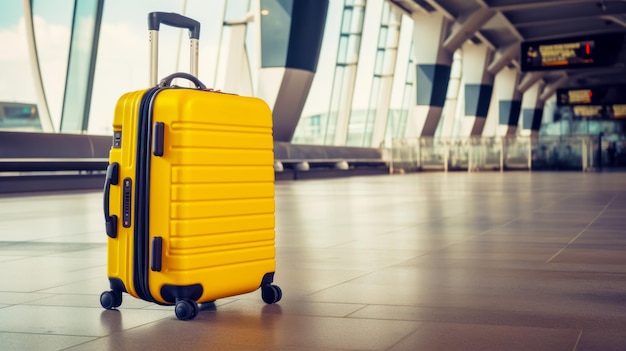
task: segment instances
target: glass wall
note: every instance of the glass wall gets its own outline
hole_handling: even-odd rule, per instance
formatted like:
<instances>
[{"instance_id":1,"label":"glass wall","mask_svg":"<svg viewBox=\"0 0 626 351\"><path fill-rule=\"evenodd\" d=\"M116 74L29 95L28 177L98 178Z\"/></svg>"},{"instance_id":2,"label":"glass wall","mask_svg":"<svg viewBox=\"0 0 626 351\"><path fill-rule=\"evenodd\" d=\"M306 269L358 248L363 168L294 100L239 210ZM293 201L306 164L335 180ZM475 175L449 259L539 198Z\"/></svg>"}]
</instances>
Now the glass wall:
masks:
<instances>
[{"instance_id":1,"label":"glass wall","mask_svg":"<svg viewBox=\"0 0 626 351\"><path fill-rule=\"evenodd\" d=\"M31 131L43 130L39 113L31 63L33 57L29 54L26 24L22 0L3 0L0 16L0 42L2 46L0 53L0 129Z\"/></svg>"},{"instance_id":2,"label":"glass wall","mask_svg":"<svg viewBox=\"0 0 626 351\"><path fill-rule=\"evenodd\" d=\"M225 1L179 0L106 0L104 9L95 75L88 131L95 134L110 134L116 100L125 92L148 88L149 84L149 46L147 22L147 14L153 11L174 12L183 13L199 21L201 25L199 60L199 78L209 86L214 83L215 68L219 51L219 44L224 12ZM159 34L159 58L158 77L160 78L177 71L189 72L188 31L169 27L162 27ZM183 81L180 85L187 85Z\"/></svg>"},{"instance_id":3,"label":"glass wall","mask_svg":"<svg viewBox=\"0 0 626 351\"><path fill-rule=\"evenodd\" d=\"M86 129L89 109L92 98L93 77L94 73L102 14L103 0L94 0L86 1L77 1L74 10L68 67L65 82L65 89L60 131L65 132L80 132Z\"/></svg>"},{"instance_id":4,"label":"glass wall","mask_svg":"<svg viewBox=\"0 0 626 351\"><path fill-rule=\"evenodd\" d=\"M348 121L352 104L362 38L362 34L366 7L366 0L345 0L337 54L335 72L331 88L331 98L328 115L328 119L326 123L325 144L332 145L345 145L348 125Z\"/></svg>"},{"instance_id":5,"label":"glass wall","mask_svg":"<svg viewBox=\"0 0 626 351\"><path fill-rule=\"evenodd\" d=\"M68 55L70 44L72 16L74 9L74 0L59 0L54 2L43 0L34 0L32 9L34 17L33 22L41 75L46 98L53 127L55 131L59 131L60 127L67 70Z\"/></svg>"},{"instance_id":6,"label":"glass wall","mask_svg":"<svg viewBox=\"0 0 626 351\"><path fill-rule=\"evenodd\" d=\"M354 109L350 121L346 145L352 146L369 147L380 143L384 136L393 83L395 72L401 25L402 14L399 9L385 1L382 5L382 12L380 16L380 26L376 43L372 76L367 79L372 81L369 95L363 94L363 96L369 96L367 103L367 108L364 114L356 114ZM373 139L376 133L376 140ZM375 127L380 130L375 131Z\"/></svg>"},{"instance_id":7,"label":"glass wall","mask_svg":"<svg viewBox=\"0 0 626 351\"><path fill-rule=\"evenodd\" d=\"M285 67L286 65L288 47L290 34L289 29L291 25L291 16L293 8L293 0L261 0L261 7L264 13L261 17L261 39L263 43L261 54L261 67Z\"/></svg>"},{"instance_id":8,"label":"glass wall","mask_svg":"<svg viewBox=\"0 0 626 351\"><path fill-rule=\"evenodd\" d=\"M199 78L213 89L221 63L218 59L221 49L229 43L222 30L225 17L243 19L262 2L246 0L105 0L32 0L32 27L37 55L33 56L29 48L30 16L24 14L24 0L3 0L0 15L0 40L4 48L0 52L0 129L39 131L83 132L106 135L110 133L116 101L124 92L148 88L149 46L147 31L147 14L152 11L179 12L201 21ZM415 65L413 59L413 20L386 1L368 3L364 0L330 0L319 65L293 142L331 145L376 146L376 133L382 133L386 144L405 135L407 116L415 104ZM262 0L265 9L276 16L255 16L257 20L273 22L262 24L260 34L250 25L245 39L252 79L258 79L257 68L284 65L289 35L288 30L293 0ZM557 110L550 99L544 109L546 116L541 132L548 135L624 134L623 125L604 121L567 119L564 111L552 118ZM186 30L164 28L160 34L159 78L176 71L189 71L189 55ZM463 73L458 68L462 56L455 54L446 104L436 137L459 137L462 123ZM99 37L94 71L92 54L99 26ZM262 36L266 50L261 53L259 41ZM103 4L100 26L98 20L99 4Z\"/></svg>"},{"instance_id":9,"label":"glass wall","mask_svg":"<svg viewBox=\"0 0 626 351\"><path fill-rule=\"evenodd\" d=\"M24 2L20 0L4 0L0 14L0 41L3 45L0 56L0 129L24 130L73 131L85 130L88 122L88 133L109 134L116 101L124 92L146 88L148 84L148 59L147 14L152 11L160 11L190 13L203 24L200 51L200 78L213 83L217 62L218 46L223 18L225 0L208 3L200 0L141 0L137 1L107 0L104 7L92 94L88 92L93 35L97 29L96 17L99 0L77 1L76 15L74 19L74 0L32 1L33 25L39 62L30 53L28 47L27 17L24 13ZM188 71L189 56L186 43L187 39L182 30L173 29L161 32L160 75L180 70ZM49 108L50 122L42 124L39 120L42 100ZM39 97L36 83L39 79L37 71L41 74L45 96ZM70 56L70 38L74 39L73 51ZM91 94L91 107L85 111L87 104ZM66 111L62 129L62 111ZM68 97L63 108L64 95ZM65 84L68 75L67 94ZM72 22L75 26L72 32Z\"/></svg>"}]
</instances>

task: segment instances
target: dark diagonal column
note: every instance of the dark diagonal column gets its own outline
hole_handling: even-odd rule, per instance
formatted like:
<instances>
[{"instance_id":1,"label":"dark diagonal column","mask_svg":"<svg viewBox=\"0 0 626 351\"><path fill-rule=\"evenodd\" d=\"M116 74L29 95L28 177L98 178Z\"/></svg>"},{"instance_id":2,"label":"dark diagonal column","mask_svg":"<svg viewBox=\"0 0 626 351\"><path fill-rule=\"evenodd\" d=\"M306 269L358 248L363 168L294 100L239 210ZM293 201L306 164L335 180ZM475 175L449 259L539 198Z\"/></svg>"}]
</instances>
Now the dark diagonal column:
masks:
<instances>
[{"instance_id":1,"label":"dark diagonal column","mask_svg":"<svg viewBox=\"0 0 626 351\"><path fill-rule=\"evenodd\" d=\"M522 100L522 111L521 115L522 121L521 125L522 129L521 134L526 135L537 136L542 123L543 109L543 103L540 98L544 85L543 81L538 81L525 91Z\"/></svg>"},{"instance_id":2,"label":"dark diagonal column","mask_svg":"<svg viewBox=\"0 0 626 351\"><path fill-rule=\"evenodd\" d=\"M260 22L261 44L261 68L259 72L258 96L264 99L273 111L274 137L276 141L291 141L297 125L312 83L316 71L326 19L328 0L261 0L261 17Z\"/></svg>"},{"instance_id":3,"label":"dark diagonal column","mask_svg":"<svg viewBox=\"0 0 626 351\"><path fill-rule=\"evenodd\" d=\"M499 136L512 135L516 135L521 108L522 94L518 89L521 75L517 69L513 68L505 68L497 74L495 86L497 87L496 95L498 103L498 126L495 134Z\"/></svg>"},{"instance_id":4,"label":"dark diagonal column","mask_svg":"<svg viewBox=\"0 0 626 351\"><path fill-rule=\"evenodd\" d=\"M494 76L489 72L487 68L491 61L493 56L493 52L488 46L481 44L466 43L463 47L463 76L465 83L464 87L465 107L463 122L463 136L478 136L482 135L490 104L493 90Z\"/></svg>"},{"instance_id":5,"label":"dark diagonal column","mask_svg":"<svg viewBox=\"0 0 626 351\"><path fill-rule=\"evenodd\" d=\"M450 24L449 20L441 13L424 13L418 12L413 14L414 26L414 51L416 67L416 79L415 83L416 93L416 102L409 112L406 130L406 137L433 136L438 125L446 98L451 69L452 55L442 44L447 34Z\"/></svg>"}]
</instances>

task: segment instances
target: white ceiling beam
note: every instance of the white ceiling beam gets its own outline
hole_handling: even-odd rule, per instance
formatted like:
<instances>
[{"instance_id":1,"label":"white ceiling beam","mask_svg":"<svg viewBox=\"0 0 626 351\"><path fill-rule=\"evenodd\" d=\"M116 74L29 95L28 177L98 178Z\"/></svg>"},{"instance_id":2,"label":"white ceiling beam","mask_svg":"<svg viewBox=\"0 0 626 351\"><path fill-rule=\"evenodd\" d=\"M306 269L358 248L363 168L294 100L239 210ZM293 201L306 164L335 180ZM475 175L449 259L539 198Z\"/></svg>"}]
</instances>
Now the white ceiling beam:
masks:
<instances>
[{"instance_id":1,"label":"white ceiling beam","mask_svg":"<svg viewBox=\"0 0 626 351\"><path fill-rule=\"evenodd\" d=\"M437 2L437 0L425 0L426 2L438 12L442 13L448 20L455 21L456 19L453 15Z\"/></svg>"},{"instance_id":2,"label":"white ceiling beam","mask_svg":"<svg viewBox=\"0 0 626 351\"><path fill-rule=\"evenodd\" d=\"M621 19L616 16L612 15L607 15L605 16L601 16L601 18L619 25L623 27L626 27L626 21L625 21Z\"/></svg>"},{"instance_id":3,"label":"white ceiling beam","mask_svg":"<svg viewBox=\"0 0 626 351\"><path fill-rule=\"evenodd\" d=\"M499 5L495 4L486 4L492 8L501 11L509 11L529 9L537 9L539 12L541 7L551 7L563 5L569 5L575 3L579 3L588 2L597 3L597 0L552 0L548 1L544 0L535 0L537 1L528 2L513 4L505 4ZM498 1L492 1L492 2L498 3Z\"/></svg>"},{"instance_id":4,"label":"white ceiling beam","mask_svg":"<svg viewBox=\"0 0 626 351\"><path fill-rule=\"evenodd\" d=\"M414 1L412 0L388 0L389 2L393 4L397 7L408 13L410 16L413 12L418 11L423 13L427 13L428 11L423 7Z\"/></svg>"},{"instance_id":5,"label":"white ceiling beam","mask_svg":"<svg viewBox=\"0 0 626 351\"><path fill-rule=\"evenodd\" d=\"M522 79L518 85L517 90L523 93L531 87L538 81L542 79L545 75L545 73L543 72L529 72L524 75Z\"/></svg>"},{"instance_id":6,"label":"white ceiling beam","mask_svg":"<svg viewBox=\"0 0 626 351\"><path fill-rule=\"evenodd\" d=\"M499 48L496 52L492 61L487 68L490 73L495 75L497 73L503 68L513 61L520 53L521 45L518 41L506 47Z\"/></svg>"},{"instance_id":7,"label":"white ceiling beam","mask_svg":"<svg viewBox=\"0 0 626 351\"><path fill-rule=\"evenodd\" d=\"M540 100L544 102L548 99L554 94L555 94L556 90L568 82L569 78L568 74L564 72L562 76L556 81L555 82L544 87L544 89L539 98Z\"/></svg>"},{"instance_id":8,"label":"white ceiling beam","mask_svg":"<svg viewBox=\"0 0 626 351\"><path fill-rule=\"evenodd\" d=\"M447 51L453 52L459 48L464 42L474 36L482 26L486 23L496 14L495 10L486 7L482 7L471 14L468 19L455 28L452 32L446 39L443 44L443 46Z\"/></svg>"}]
</instances>

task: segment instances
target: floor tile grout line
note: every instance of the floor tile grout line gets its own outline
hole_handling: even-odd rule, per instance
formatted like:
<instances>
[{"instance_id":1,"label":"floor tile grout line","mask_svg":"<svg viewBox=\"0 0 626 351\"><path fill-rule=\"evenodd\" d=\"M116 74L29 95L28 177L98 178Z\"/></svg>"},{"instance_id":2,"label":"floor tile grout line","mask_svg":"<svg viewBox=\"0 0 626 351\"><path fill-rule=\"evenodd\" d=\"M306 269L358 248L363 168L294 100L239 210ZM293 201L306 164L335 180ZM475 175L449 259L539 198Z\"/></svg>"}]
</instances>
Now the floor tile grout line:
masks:
<instances>
[{"instance_id":1,"label":"floor tile grout line","mask_svg":"<svg viewBox=\"0 0 626 351\"><path fill-rule=\"evenodd\" d=\"M575 344L572 351L576 351L582 337L583 331L583 329L581 329Z\"/></svg>"},{"instance_id":2,"label":"floor tile grout line","mask_svg":"<svg viewBox=\"0 0 626 351\"><path fill-rule=\"evenodd\" d=\"M384 350L387 350L385 351L391 350L402 343L406 340L407 340L411 337L417 333L423 328L424 324L423 322L417 322L419 323L416 329L402 338L400 339L395 343L388 348Z\"/></svg>"},{"instance_id":3,"label":"floor tile grout line","mask_svg":"<svg viewBox=\"0 0 626 351\"><path fill-rule=\"evenodd\" d=\"M562 248L546 261L546 263L550 263L551 262L566 249L584 233L592 224L596 222L599 217L604 213L615 199L616 199L617 195L614 195L613 197L607 204L600 212L597 216L592 219L590 223L589 223L572 239Z\"/></svg>"}]
</instances>

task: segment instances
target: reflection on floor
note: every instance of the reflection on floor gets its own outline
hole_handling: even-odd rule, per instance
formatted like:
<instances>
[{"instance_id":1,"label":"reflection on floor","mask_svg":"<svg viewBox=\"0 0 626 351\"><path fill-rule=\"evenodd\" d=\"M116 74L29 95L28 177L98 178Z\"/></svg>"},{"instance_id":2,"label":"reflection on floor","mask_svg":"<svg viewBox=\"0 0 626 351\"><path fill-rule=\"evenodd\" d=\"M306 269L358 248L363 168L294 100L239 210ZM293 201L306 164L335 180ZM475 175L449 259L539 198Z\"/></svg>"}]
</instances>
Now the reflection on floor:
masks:
<instances>
[{"instance_id":1,"label":"reflection on floor","mask_svg":"<svg viewBox=\"0 0 626 351\"><path fill-rule=\"evenodd\" d=\"M284 291L283 301L276 305L264 305L258 292L217 301L215 309L201 312L193 321L178 321L171 307L154 305L125 295L119 311L102 310L98 295L108 288L105 269L105 241L101 193L36 194L0 198L0 349L5 350L408 350L625 350L626 342L626 176L618 173L510 173L426 173L277 183L277 283Z\"/></svg>"}]
</instances>

